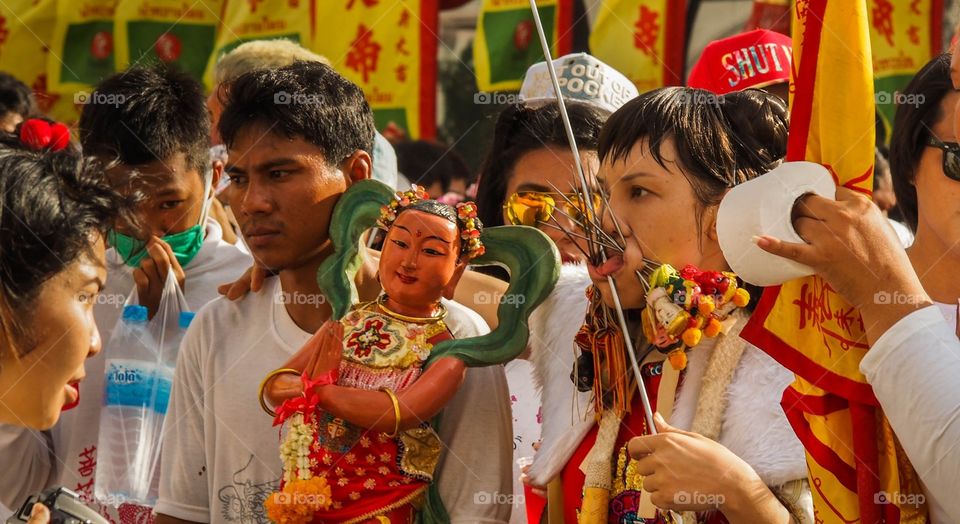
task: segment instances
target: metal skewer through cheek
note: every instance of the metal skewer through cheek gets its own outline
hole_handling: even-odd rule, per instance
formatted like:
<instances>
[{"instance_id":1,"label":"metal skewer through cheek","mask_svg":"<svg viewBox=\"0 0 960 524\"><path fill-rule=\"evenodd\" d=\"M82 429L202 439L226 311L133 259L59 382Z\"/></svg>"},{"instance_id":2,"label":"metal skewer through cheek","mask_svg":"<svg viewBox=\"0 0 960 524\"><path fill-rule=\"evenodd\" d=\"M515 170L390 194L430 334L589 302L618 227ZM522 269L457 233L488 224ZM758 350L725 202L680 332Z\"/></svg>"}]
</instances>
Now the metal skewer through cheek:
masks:
<instances>
[{"instance_id":1,"label":"metal skewer through cheek","mask_svg":"<svg viewBox=\"0 0 960 524\"><path fill-rule=\"evenodd\" d=\"M580 182L586 206L590 213L595 213L591 189L586 179L575 138L562 95L547 39L539 15L536 0L529 0L535 24L557 101L564 127L573 156L577 174ZM649 434L657 434L653 418L653 414L632 342L615 282L612 276L608 275L607 279L615 305L616 312L622 333L626 350L629 357L639 391ZM602 261L606 261L606 252L601 248L598 252Z\"/></svg>"}]
</instances>

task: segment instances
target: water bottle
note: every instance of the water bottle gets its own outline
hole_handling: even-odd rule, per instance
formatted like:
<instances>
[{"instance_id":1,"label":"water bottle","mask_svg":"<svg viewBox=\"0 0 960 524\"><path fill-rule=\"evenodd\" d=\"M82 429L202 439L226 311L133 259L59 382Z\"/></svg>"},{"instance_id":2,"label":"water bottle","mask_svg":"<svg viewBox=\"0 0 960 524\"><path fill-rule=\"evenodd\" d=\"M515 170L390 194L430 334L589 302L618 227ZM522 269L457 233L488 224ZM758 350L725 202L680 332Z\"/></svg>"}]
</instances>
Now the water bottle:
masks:
<instances>
[{"instance_id":1,"label":"water bottle","mask_svg":"<svg viewBox=\"0 0 960 524\"><path fill-rule=\"evenodd\" d=\"M158 326L149 324L147 308L137 305L127 305L109 343L106 361L104 402L101 412L94 493L100 503L118 508L122 503L135 503L148 506L155 505L158 493L160 453L163 422L168 406L179 343L194 314L190 312L181 312L176 322Z\"/></svg>"}]
</instances>

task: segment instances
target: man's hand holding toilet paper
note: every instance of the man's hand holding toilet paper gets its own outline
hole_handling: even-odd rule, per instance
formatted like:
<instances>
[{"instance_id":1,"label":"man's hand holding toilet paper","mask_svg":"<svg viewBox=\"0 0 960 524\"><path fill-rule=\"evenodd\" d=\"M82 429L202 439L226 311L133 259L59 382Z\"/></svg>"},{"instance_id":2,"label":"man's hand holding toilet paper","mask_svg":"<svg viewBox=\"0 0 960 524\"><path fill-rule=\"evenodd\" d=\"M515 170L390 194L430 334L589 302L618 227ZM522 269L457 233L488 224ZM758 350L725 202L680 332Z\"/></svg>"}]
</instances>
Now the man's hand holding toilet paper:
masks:
<instances>
[{"instance_id":1,"label":"man's hand holding toilet paper","mask_svg":"<svg viewBox=\"0 0 960 524\"><path fill-rule=\"evenodd\" d=\"M841 187L836 189L836 201L813 194L802 196L793 208L792 221L795 230L805 243L786 242L772 236L764 235L755 237L756 244L765 251L811 267L850 303L858 308L863 316L868 340L872 344L890 327L903 317L918 309L932 304L914 271L909 260L896 235L876 205L867 197L854 191ZM883 296L896 296L894 292L916 298L905 302L876 300Z\"/></svg>"}]
</instances>

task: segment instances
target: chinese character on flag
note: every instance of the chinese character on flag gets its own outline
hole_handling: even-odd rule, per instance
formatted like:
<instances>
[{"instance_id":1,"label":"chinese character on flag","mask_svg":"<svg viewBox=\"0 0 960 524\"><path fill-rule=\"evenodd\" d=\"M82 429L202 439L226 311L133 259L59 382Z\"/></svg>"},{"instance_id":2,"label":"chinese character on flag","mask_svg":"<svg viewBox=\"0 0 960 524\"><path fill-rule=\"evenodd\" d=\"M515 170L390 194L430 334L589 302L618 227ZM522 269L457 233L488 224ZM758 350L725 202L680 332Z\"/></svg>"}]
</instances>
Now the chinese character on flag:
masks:
<instances>
[{"instance_id":1,"label":"chinese character on flag","mask_svg":"<svg viewBox=\"0 0 960 524\"><path fill-rule=\"evenodd\" d=\"M373 32L361 24L358 28L357 36L351 44L351 47L346 59L346 66L362 75L364 83L368 83L369 79L370 73L376 71L381 46L373 40Z\"/></svg>"},{"instance_id":2,"label":"chinese character on flag","mask_svg":"<svg viewBox=\"0 0 960 524\"><path fill-rule=\"evenodd\" d=\"M645 5L641 5L639 11L639 18L635 24L636 30L634 34L634 46L646 55L651 56L655 54L657 40L659 35L660 25L658 21L659 13L650 9Z\"/></svg>"}]
</instances>

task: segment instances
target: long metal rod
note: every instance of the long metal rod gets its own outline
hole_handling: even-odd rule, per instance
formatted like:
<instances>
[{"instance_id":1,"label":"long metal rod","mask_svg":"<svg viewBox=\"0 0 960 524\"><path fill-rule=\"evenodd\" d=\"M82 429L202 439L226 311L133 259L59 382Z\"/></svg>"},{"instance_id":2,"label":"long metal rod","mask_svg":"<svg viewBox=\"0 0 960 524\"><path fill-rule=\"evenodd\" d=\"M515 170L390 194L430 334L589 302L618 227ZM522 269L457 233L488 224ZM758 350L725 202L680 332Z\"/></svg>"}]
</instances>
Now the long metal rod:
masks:
<instances>
[{"instance_id":1,"label":"long metal rod","mask_svg":"<svg viewBox=\"0 0 960 524\"><path fill-rule=\"evenodd\" d=\"M536 0L529 0L535 24L541 44L547 67L554 89L562 120L565 129L584 196L586 205L590 213L595 213L592 200L592 193L584 172L575 138L562 95L547 39L540 18ZM607 279L614 301L617 315L627 352L630 359L643 407L649 434L657 434L653 418L653 413L633 345L632 337L627 325L615 280L608 274ZM606 259L605 250L600 250L602 260Z\"/></svg>"}]
</instances>

